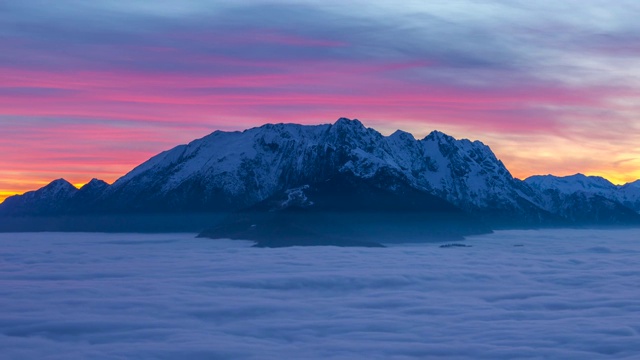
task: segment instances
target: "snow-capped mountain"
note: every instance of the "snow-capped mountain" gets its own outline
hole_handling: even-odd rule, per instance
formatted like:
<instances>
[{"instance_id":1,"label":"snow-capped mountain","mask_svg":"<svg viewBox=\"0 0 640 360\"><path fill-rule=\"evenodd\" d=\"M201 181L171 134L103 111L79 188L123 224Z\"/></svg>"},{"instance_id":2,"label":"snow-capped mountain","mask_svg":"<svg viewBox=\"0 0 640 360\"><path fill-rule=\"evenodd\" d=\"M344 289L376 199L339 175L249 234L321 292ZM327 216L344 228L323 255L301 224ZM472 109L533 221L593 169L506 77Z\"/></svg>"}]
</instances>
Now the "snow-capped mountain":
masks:
<instances>
[{"instance_id":1,"label":"snow-capped mountain","mask_svg":"<svg viewBox=\"0 0 640 360\"><path fill-rule=\"evenodd\" d=\"M106 206L114 209L123 208L142 210L232 210L244 208L267 198L277 192L324 180L338 174L348 173L361 178L370 178L382 170L406 180L414 188L440 197L468 211L475 212L489 210L499 213L539 219L548 215L536 206L531 192L513 177L487 146L478 141L458 140L437 131L418 141L409 133L398 131L388 137L366 127L359 121L342 118L333 124L309 126L293 124L270 124L240 132L215 132L205 137L162 153L142 164L113 184L107 193Z\"/></svg>"},{"instance_id":2,"label":"snow-capped mountain","mask_svg":"<svg viewBox=\"0 0 640 360\"><path fill-rule=\"evenodd\" d=\"M7 198L0 206L0 214L19 215L57 215L71 213L75 213L86 210L95 211L94 206L109 186L106 182L97 179L93 179L79 189L64 179L57 179L40 189Z\"/></svg>"},{"instance_id":3,"label":"snow-capped mountain","mask_svg":"<svg viewBox=\"0 0 640 360\"><path fill-rule=\"evenodd\" d=\"M640 214L640 180L634 182L628 183L619 187L616 198L617 200L626 206L631 208Z\"/></svg>"},{"instance_id":4,"label":"snow-capped mountain","mask_svg":"<svg viewBox=\"0 0 640 360\"><path fill-rule=\"evenodd\" d=\"M640 213L640 180L623 185L616 185L601 177L595 176L588 176L581 174L576 174L571 176L559 177L551 175L537 176L530 177L524 180L527 184L541 193L546 195L545 206L557 206L552 203L562 201L569 195L579 193L583 193L589 195L597 195L612 201L617 202Z\"/></svg>"},{"instance_id":5,"label":"snow-capped mountain","mask_svg":"<svg viewBox=\"0 0 640 360\"><path fill-rule=\"evenodd\" d=\"M75 213L145 213L230 212L248 208L281 194L305 194L304 186L316 187L323 182L347 176L399 196L408 196L393 191L404 187L439 198L466 212L495 226L543 225L569 223L590 217L580 215L580 211L592 214L597 210L600 215L591 217L594 222L609 221L613 223L625 222L633 216L616 219L623 203L628 206L639 199L640 187L637 183L619 188L603 179L578 175L566 179L549 176L533 177L523 181L514 178L487 145L477 141L459 140L437 131L419 140L410 134L399 130L387 137L357 121L341 118L333 124L309 126L293 124L270 124L242 131L228 132L216 131L202 138L158 154L134 169L111 185L95 180L79 190L60 179L38 191L10 198L0 205L0 212L8 214ZM570 201L578 206L570 217L565 205ZM576 198L568 198L575 193L590 194Z\"/></svg>"},{"instance_id":6,"label":"snow-capped mountain","mask_svg":"<svg viewBox=\"0 0 640 360\"><path fill-rule=\"evenodd\" d=\"M577 192L584 192L602 195L607 195L618 190L618 187L604 178L596 176L587 176L579 173L574 175L562 177L552 176L554 175L542 175L532 176L526 179L525 182L534 188L540 190L554 189L563 194L571 194Z\"/></svg>"},{"instance_id":7,"label":"snow-capped mountain","mask_svg":"<svg viewBox=\"0 0 640 360\"><path fill-rule=\"evenodd\" d=\"M74 209L74 212L90 212L99 210L99 206L98 201L108 189L110 185L104 181L94 178L81 187L70 200L68 207Z\"/></svg>"},{"instance_id":8,"label":"snow-capped mountain","mask_svg":"<svg viewBox=\"0 0 640 360\"><path fill-rule=\"evenodd\" d=\"M28 192L22 195L13 196L6 199L1 205L0 212L9 212L13 214L20 214L24 213L35 214L48 214L63 211L68 201L79 191L70 183L63 179L57 179L38 190Z\"/></svg>"},{"instance_id":9,"label":"snow-capped mountain","mask_svg":"<svg viewBox=\"0 0 640 360\"><path fill-rule=\"evenodd\" d=\"M619 202L593 192L578 191L574 192L561 192L555 189L547 189L540 193L540 206L551 213L556 214L560 216L569 223L573 225L621 225L640 224L638 213L632 209L624 205Z\"/></svg>"}]
</instances>

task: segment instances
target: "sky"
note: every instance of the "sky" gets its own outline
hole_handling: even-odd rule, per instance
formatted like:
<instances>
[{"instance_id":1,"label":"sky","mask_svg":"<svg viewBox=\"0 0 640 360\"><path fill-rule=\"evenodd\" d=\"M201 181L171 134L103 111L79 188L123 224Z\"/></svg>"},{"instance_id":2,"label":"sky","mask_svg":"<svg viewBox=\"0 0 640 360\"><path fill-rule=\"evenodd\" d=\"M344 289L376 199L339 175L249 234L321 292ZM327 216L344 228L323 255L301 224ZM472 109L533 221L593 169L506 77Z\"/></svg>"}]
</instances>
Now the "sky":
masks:
<instances>
[{"instance_id":1,"label":"sky","mask_svg":"<svg viewBox=\"0 0 640 360\"><path fill-rule=\"evenodd\" d=\"M350 1L240 1L178 0L139 1L25 0L0 2L0 202L7 196L40 187L59 177L80 185L95 177L111 182L157 153L217 130L240 130L268 123L291 122L306 124L330 123L341 117L355 118L387 135L400 128L420 138L437 129L455 137L484 141L519 179L536 174L570 175L578 172L602 176L618 184L640 178L640 26L640 2L633 0L497 1L466 0L428 1Z\"/></svg>"}]
</instances>

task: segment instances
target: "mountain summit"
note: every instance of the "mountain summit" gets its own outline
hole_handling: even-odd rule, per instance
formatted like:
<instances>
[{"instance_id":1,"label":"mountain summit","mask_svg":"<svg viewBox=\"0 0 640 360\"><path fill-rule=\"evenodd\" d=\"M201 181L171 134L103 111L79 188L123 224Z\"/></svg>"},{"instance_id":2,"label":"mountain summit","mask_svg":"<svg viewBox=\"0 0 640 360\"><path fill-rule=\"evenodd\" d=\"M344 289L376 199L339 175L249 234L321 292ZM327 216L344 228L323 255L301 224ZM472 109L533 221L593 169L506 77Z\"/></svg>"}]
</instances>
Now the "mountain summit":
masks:
<instances>
[{"instance_id":1,"label":"mountain summit","mask_svg":"<svg viewBox=\"0 0 640 360\"><path fill-rule=\"evenodd\" d=\"M630 185L623 190L603 179L577 175L569 178L533 177L523 181L514 178L489 147L479 141L459 140L436 130L420 140L400 129L387 137L355 120L341 118L334 123L321 125L269 124L247 130L230 132L216 131L204 137L163 152L141 164L111 185L95 179L79 190L63 180L57 180L40 190L9 198L0 207L0 214L16 216L93 214L205 213L210 212L243 214L245 220L261 212L297 212L304 207L304 213L327 212L351 207L351 212L368 212L372 207L383 213L397 212L394 207L410 207L412 212L434 214L445 208L474 232L481 228L470 223L479 221L491 227L511 227L583 224L640 224L638 213L628 208L637 202L640 187ZM238 227L219 227L245 235ZM305 231L314 228L304 215ZM426 203L418 206L414 199L422 199ZM312 199L303 207L300 199ZM299 206L279 206L278 202Z\"/></svg>"},{"instance_id":2,"label":"mountain summit","mask_svg":"<svg viewBox=\"0 0 640 360\"><path fill-rule=\"evenodd\" d=\"M413 188L442 198L467 211L480 213L489 209L494 215L512 216L516 214L524 221L535 221L548 215L536 209L531 192L521 186L487 146L478 141L458 140L436 131L419 141L408 133L400 132L387 136L364 126L360 121L342 118L330 125L305 126L294 124L270 124L240 132L215 132L205 137L162 153L142 164L113 184L104 200L105 208L117 211L125 210L146 211L225 211L242 209L268 198L277 192L325 180L340 174L349 174L362 179L372 178L383 172L401 179Z\"/></svg>"}]
</instances>

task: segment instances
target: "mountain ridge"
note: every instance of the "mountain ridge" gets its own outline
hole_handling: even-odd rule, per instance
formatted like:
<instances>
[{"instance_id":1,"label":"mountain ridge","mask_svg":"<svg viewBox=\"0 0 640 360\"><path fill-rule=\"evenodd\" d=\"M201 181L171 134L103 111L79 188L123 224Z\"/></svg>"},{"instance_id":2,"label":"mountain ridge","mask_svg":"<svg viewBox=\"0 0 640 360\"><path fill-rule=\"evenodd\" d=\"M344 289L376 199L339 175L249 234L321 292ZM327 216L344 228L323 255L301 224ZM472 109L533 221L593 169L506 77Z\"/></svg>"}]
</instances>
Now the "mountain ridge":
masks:
<instances>
[{"instance_id":1,"label":"mountain ridge","mask_svg":"<svg viewBox=\"0 0 640 360\"><path fill-rule=\"evenodd\" d=\"M0 206L0 213L6 216L147 213L234 212L249 208L276 195L293 189L347 176L364 187L373 178L376 187L384 191L394 191L394 187L405 187L444 200L473 218L480 220L494 228L575 225L603 225L640 224L640 187L635 182L619 187L604 179L577 174L571 177L536 176L521 180L515 178L487 145L478 140L456 139L439 131L433 131L420 140L400 129L386 136L356 120L341 118L332 124L310 125L288 124L269 124L241 131L215 131L203 137L162 152L139 165L110 185L95 178L79 190L60 178L39 190L8 198Z\"/></svg>"},{"instance_id":2,"label":"mountain ridge","mask_svg":"<svg viewBox=\"0 0 640 360\"><path fill-rule=\"evenodd\" d=\"M547 196L554 196L560 198L580 193L598 195L602 197L619 203L637 212L640 212L640 180L621 185L616 185L603 177L595 176L589 176L579 173L567 176L539 175L529 177L523 181Z\"/></svg>"}]
</instances>

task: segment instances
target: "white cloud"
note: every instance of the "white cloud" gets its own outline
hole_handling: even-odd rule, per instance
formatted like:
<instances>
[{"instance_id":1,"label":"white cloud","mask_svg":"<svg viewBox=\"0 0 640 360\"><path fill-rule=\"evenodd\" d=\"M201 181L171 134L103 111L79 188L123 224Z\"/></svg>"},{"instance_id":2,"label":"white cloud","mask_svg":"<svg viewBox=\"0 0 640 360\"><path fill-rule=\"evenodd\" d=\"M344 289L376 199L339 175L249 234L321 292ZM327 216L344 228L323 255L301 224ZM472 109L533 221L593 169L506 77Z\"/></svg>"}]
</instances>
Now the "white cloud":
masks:
<instances>
[{"instance_id":1,"label":"white cloud","mask_svg":"<svg viewBox=\"0 0 640 360\"><path fill-rule=\"evenodd\" d=\"M404 245L380 249L319 247L271 249L252 249L249 242L197 239L188 234L150 235L118 234L0 234L0 345L3 357L19 359L147 359L279 359L284 358L351 359L426 358L443 357L485 359L514 358L553 358L562 359L635 358L640 351L640 302L636 290L640 275L636 262L640 252L639 231L546 230L542 231L505 231L469 239L467 248L438 248L438 244Z\"/></svg>"}]
</instances>

